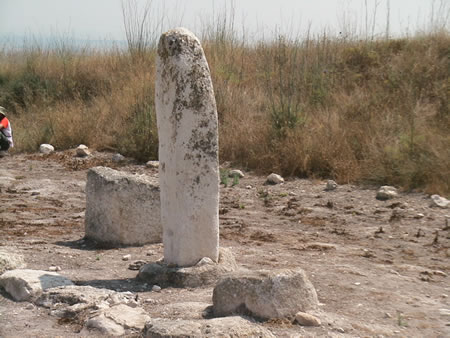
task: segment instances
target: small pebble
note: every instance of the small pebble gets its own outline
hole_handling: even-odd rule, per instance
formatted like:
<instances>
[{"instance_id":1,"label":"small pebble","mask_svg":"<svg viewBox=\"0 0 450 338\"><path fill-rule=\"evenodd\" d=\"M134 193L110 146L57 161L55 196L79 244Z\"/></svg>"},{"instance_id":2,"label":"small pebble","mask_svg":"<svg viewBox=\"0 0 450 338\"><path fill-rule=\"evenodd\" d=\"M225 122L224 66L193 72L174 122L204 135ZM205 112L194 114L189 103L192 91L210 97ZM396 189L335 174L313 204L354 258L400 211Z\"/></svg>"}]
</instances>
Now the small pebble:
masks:
<instances>
[{"instance_id":1,"label":"small pebble","mask_svg":"<svg viewBox=\"0 0 450 338\"><path fill-rule=\"evenodd\" d=\"M295 316L295 321L299 324L303 326L319 326L322 324L321 323L320 319L314 316L304 312L298 312Z\"/></svg>"},{"instance_id":2,"label":"small pebble","mask_svg":"<svg viewBox=\"0 0 450 338\"><path fill-rule=\"evenodd\" d=\"M131 258L131 254L127 254L126 256L125 254L122 258L123 261L127 261Z\"/></svg>"},{"instance_id":3,"label":"small pebble","mask_svg":"<svg viewBox=\"0 0 450 338\"><path fill-rule=\"evenodd\" d=\"M56 272L57 271L61 271L61 267L59 266L52 266L48 268L48 271Z\"/></svg>"},{"instance_id":4,"label":"small pebble","mask_svg":"<svg viewBox=\"0 0 450 338\"><path fill-rule=\"evenodd\" d=\"M161 291L161 287L157 285L153 285L152 290L152 291L157 292Z\"/></svg>"},{"instance_id":5,"label":"small pebble","mask_svg":"<svg viewBox=\"0 0 450 338\"><path fill-rule=\"evenodd\" d=\"M238 170L234 169L229 172L229 177L233 177L236 176L240 178L244 178L245 177L244 173L240 170Z\"/></svg>"},{"instance_id":6,"label":"small pebble","mask_svg":"<svg viewBox=\"0 0 450 338\"><path fill-rule=\"evenodd\" d=\"M434 270L433 273L435 275L441 276L443 277L447 277L447 274L445 272L438 270Z\"/></svg>"},{"instance_id":7,"label":"small pebble","mask_svg":"<svg viewBox=\"0 0 450 338\"><path fill-rule=\"evenodd\" d=\"M335 190L338 186L338 185L335 181L331 180L328 180L325 188L325 191L330 191Z\"/></svg>"},{"instance_id":8,"label":"small pebble","mask_svg":"<svg viewBox=\"0 0 450 338\"><path fill-rule=\"evenodd\" d=\"M30 303L24 308L28 310L32 310L36 307L31 303Z\"/></svg>"},{"instance_id":9,"label":"small pebble","mask_svg":"<svg viewBox=\"0 0 450 338\"><path fill-rule=\"evenodd\" d=\"M283 177L280 176L280 175L273 173L269 175L266 180L266 184L270 184L274 185L283 183L284 181Z\"/></svg>"},{"instance_id":10,"label":"small pebble","mask_svg":"<svg viewBox=\"0 0 450 338\"><path fill-rule=\"evenodd\" d=\"M146 164L147 167L156 169L159 168L159 161L148 161Z\"/></svg>"}]
</instances>

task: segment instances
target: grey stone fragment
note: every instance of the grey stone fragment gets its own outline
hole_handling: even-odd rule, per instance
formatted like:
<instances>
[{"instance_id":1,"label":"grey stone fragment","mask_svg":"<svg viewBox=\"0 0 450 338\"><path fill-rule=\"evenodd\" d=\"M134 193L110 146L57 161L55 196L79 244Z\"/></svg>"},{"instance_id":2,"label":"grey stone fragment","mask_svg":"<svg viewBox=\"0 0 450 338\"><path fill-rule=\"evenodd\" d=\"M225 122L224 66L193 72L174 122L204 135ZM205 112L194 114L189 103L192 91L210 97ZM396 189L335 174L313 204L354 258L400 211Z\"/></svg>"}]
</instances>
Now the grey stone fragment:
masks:
<instances>
[{"instance_id":1,"label":"grey stone fragment","mask_svg":"<svg viewBox=\"0 0 450 338\"><path fill-rule=\"evenodd\" d=\"M384 200L388 200L394 198L398 196L397 190L395 187L389 186L381 186L377 192L376 197L376 199L384 201Z\"/></svg>"},{"instance_id":2,"label":"grey stone fragment","mask_svg":"<svg viewBox=\"0 0 450 338\"><path fill-rule=\"evenodd\" d=\"M450 200L447 199L436 194L432 195L431 194L432 205L437 206L441 208L449 208L450 206Z\"/></svg>"},{"instance_id":3,"label":"grey stone fragment","mask_svg":"<svg viewBox=\"0 0 450 338\"><path fill-rule=\"evenodd\" d=\"M277 174L273 173L269 175L266 180L266 184L269 184L274 185L279 184L284 182L284 178Z\"/></svg>"},{"instance_id":4,"label":"grey stone fragment","mask_svg":"<svg viewBox=\"0 0 450 338\"><path fill-rule=\"evenodd\" d=\"M101 311L103 315L107 318L112 319L116 323L126 329L133 329L142 330L144 327L146 322L150 320L150 318L147 313L143 309L138 307L134 308L124 304L120 304L110 307L112 308L105 309Z\"/></svg>"},{"instance_id":5,"label":"grey stone fragment","mask_svg":"<svg viewBox=\"0 0 450 338\"><path fill-rule=\"evenodd\" d=\"M299 324L303 326L319 326L322 324L321 323L320 319L310 314L303 312L298 312L295 316L295 321Z\"/></svg>"},{"instance_id":6,"label":"grey stone fragment","mask_svg":"<svg viewBox=\"0 0 450 338\"><path fill-rule=\"evenodd\" d=\"M79 157L86 157L90 155L91 154L87 146L83 144L80 144L76 149L76 155Z\"/></svg>"},{"instance_id":7,"label":"grey stone fragment","mask_svg":"<svg viewBox=\"0 0 450 338\"><path fill-rule=\"evenodd\" d=\"M41 144L39 149L41 153L45 154L49 154L53 152L55 151L53 150L55 150L53 146L49 144Z\"/></svg>"},{"instance_id":8,"label":"grey stone fragment","mask_svg":"<svg viewBox=\"0 0 450 338\"><path fill-rule=\"evenodd\" d=\"M122 154L118 153L117 153L112 156L112 161L117 163L120 162L124 161L125 159L125 158Z\"/></svg>"},{"instance_id":9,"label":"grey stone fragment","mask_svg":"<svg viewBox=\"0 0 450 338\"><path fill-rule=\"evenodd\" d=\"M164 337L170 338L203 337L220 337L224 338L241 337L266 337L268 338L275 337L270 331L262 326L241 317L235 316L232 317L197 320L184 320L164 319L158 318L152 319L147 323L143 332L143 336L147 338L160 338Z\"/></svg>"},{"instance_id":10,"label":"grey stone fragment","mask_svg":"<svg viewBox=\"0 0 450 338\"><path fill-rule=\"evenodd\" d=\"M24 261L24 257L20 254L17 253L15 248L11 247L0 247L0 275L7 270L20 269L25 267L26 265Z\"/></svg>"},{"instance_id":11,"label":"grey stone fragment","mask_svg":"<svg viewBox=\"0 0 450 338\"><path fill-rule=\"evenodd\" d=\"M146 162L146 167L150 168L154 168L155 169L159 168L159 161L150 161Z\"/></svg>"},{"instance_id":12,"label":"grey stone fragment","mask_svg":"<svg viewBox=\"0 0 450 338\"><path fill-rule=\"evenodd\" d=\"M73 285L72 281L54 272L43 271L39 270L18 269L16 270L11 270L4 273L0 276L0 284L14 299L18 301L33 300L42 294L42 292L48 289L59 286Z\"/></svg>"},{"instance_id":13,"label":"grey stone fragment","mask_svg":"<svg viewBox=\"0 0 450 338\"><path fill-rule=\"evenodd\" d=\"M318 305L318 301L316 291L302 269L292 270L285 269L274 271L242 271L223 278L215 287L213 293L213 311L216 316L226 316L237 313L248 314L260 319L281 318L293 316L298 312L303 312L316 309Z\"/></svg>"},{"instance_id":14,"label":"grey stone fragment","mask_svg":"<svg viewBox=\"0 0 450 338\"><path fill-rule=\"evenodd\" d=\"M146 175L135 175L104 167L96 167L89 170L87 176L86 195L85 230L87 238L109 246L128 245L139 245L162 242L162 228L160 218L159 184L157 179Z\"/></svg>"},{"instance_id":15,"label":"grey stone fragment","mask_svg":"<svg viewBox=\"0 0 450 338\"><path fill-rule=\"evenodd\" d=\"M219 261L217 264L208 258L201 259L196 265L189 267L180 267L164 264L163 261L145 265L139 270L138 278L150 284L156 284L164 287L168 286L181 287L196 287L214 284L222 275L236 270L237 266L233 255L230 250L224 248L220 248L219 257Z\"/></svg>"},{"instance_id":16,"label":"grey stone fragment","mask_svg":"<svg viewBox=\"0 0 450 338\"><path fill-rule=\"evenodd\" d=\"M94 329L99 331L105 336L121 336L125 334L125 329L120 325L116 323L111 319L106 317L103 313L99 315L94 317L86 321L85 327L89 329ZM87 329L83 329L82 333L86 333Z\"/></svg>"},{"instance_id":17,"label":"grey stone fragment","mask_svg":"<svg viewBox=\"0 0 450 338\"><path fill-rule=\"evenodd\" d=\"M338 186L338 185L335 181L331 180L328 180L325 188L325 191L330 191L335 190Z\"/></svg>"}]
</instances>

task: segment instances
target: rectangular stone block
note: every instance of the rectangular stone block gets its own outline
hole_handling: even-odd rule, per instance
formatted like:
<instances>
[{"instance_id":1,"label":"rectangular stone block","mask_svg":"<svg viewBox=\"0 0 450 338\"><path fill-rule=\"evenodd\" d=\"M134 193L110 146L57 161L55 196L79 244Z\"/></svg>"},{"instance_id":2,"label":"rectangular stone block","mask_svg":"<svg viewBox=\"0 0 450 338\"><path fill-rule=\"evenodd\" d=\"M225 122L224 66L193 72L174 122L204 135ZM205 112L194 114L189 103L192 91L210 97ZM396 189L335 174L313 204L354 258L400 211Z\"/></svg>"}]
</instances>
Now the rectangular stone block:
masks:
<instances>
[{"instance_id":1,"label":"rectangular stone block","mask_svg":"<svg viewBox=\"0 0 450 338\"><path fill-rule=\"evenodd\" d=\"M115 245L140 245L152 243L158 243L162 241L162 229L160 217L160 192L158 179L143 175L136 175L122 172L106 167L96 167L90 169L87 174L86 195L85 234L87 239L92 239L102 244Z\"/></svg>"}]
</instances>

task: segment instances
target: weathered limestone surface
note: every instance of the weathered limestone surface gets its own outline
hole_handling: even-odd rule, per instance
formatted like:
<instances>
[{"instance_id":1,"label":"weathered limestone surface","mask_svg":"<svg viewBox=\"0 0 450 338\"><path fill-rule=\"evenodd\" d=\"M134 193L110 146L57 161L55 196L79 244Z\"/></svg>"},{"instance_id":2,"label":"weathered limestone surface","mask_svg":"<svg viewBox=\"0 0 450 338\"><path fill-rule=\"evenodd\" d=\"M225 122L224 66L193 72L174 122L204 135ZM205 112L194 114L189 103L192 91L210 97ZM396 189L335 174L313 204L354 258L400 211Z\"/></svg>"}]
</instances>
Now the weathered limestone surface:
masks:
<instances>
[{"instance_id":1,"label":"weathered limestone surface","mask_svg":"<svg viewBox=\"0 0 450 338\"><path fill-rule=\"evenodd\" d=\"M218 259L219 227L218 217L219 197L218 135L217 111L209 68L199 40L190 32L182 27L163 33L160 39L158 49L155 99L159 140L159 169L161 193L161 218L163 226L164 259L166 263L181 266L190 266L196 264L202 257L209 257L216 263Z\"/></svg>"},{"instance_id":2,"label":"weathered limestone surface","mask_svg":"<svg viewBox=\"0 0 450 338\"><path fill-rule=\"evenodd\" d=\"M35 302L36 305L42 306L48 308L50 315L63 319L68 319L82 323L84 322L84 329L80 332L81 336L92 335L92 330L94 329L100 332L102 336L117 336L139 332L143 329L145 324L150 318L143 308L141 308L134 294L126 292L116 292L112 290L95 288L90 286L66 286L62 287L51 288L44 292Z\"/></svg>"},{"instance_id":3,"label":"weathered limestone surface","mask_svg":"<svg viewBox=\"0 0 450 338\"><path fill-rule=\"evenodd\" d=\"M224 278L215 286L213 293L213 311L216 316L227 316L238 313L249 314L260 319L282 318L293 316L300 311L304 312L317 309L318 305L318 300L316 291L303 270L300 269L294 270L283 269L285 270L267 271L243 271Z\"/></svg>"},{"instance_id":4,"label":"weathered limestone surface","mask_svg":"<svg viewBox=\"0 0 450 338\"><path fill-rule=\"evenodd\" d=\"M275 337L269 330L262 326L254 323L241 317L235 316L233 317L197 320L164 319L160 318L151 319L146 325L143 333L143 337L150 338L170 337L174 338L197 337L221 337L225 338L238 337Z\"/></svg>"},{"instance_id":5,"label":"weathered limestone surface","mask_svg":"<svg viewBox=\"0 0 450 338\"><path fill-rule=\"evenodd\" d=\"M19 269L15 270L11 270L4 273L0 276L0 285L11 295L14 300L21 301L32 300L40 296L42 292L50 288L61 286L73 285L72 281L54 272L43 271L39 270Z\"/></svg>"},{"instance_id":6,"label":"weathered limestone surface","mask_svg":"<svg viewBox=\"0 0 450 338\"><path fill-rule=\"evenodd\" d=\"M143 175L139 176L122 172L107 167L96 167L89 170L87 175L85 229L86 237L108 245L140 245L161 242L162 234L160 215L160 205L158 181L154 178Z\"/></svg>"}]
</instances>

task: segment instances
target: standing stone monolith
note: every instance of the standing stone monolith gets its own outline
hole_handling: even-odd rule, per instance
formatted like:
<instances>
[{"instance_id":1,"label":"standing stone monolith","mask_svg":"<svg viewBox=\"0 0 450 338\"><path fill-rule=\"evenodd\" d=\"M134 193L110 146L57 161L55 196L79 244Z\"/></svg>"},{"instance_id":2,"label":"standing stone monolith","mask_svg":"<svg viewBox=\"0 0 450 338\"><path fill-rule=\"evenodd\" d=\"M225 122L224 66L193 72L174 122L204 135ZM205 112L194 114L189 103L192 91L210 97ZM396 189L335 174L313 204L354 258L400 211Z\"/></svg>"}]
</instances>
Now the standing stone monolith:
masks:
<instances>
[{"instance_id":1,"label":"standing stone monolith","mask_svg":"<svg viewBox=\"0 0 450 338\"><path fill-rule=\"evenodd\" d=\"M213 88L208 65L201 44L194 34L183 28L177 28L164 33L160 38L158 48L155 101L159 139L159 167L161 210L161 220L163 228L164 262L169 265L192 266L205 256L218 263L219 251L219 221L218 217L219 197L218 136L218 118Z\"/></svg>"}]
</instances>

